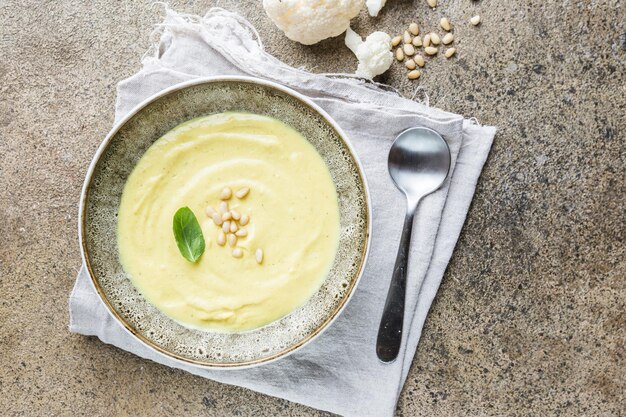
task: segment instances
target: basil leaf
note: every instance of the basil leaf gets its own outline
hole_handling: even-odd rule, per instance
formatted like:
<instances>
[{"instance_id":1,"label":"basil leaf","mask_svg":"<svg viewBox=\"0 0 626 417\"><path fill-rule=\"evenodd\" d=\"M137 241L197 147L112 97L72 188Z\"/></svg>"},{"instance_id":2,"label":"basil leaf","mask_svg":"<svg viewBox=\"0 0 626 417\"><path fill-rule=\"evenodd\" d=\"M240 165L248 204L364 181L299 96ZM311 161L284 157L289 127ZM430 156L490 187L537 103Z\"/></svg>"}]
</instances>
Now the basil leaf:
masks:
<instances>
[{"instance_id":1,"label":"basil leaf","mask_svg":"<svg viewBox=\"0 0 626 417\"><path fill-rule=\"evenodd\" d=\"M193 263L195 263L202 255L205 249L205 242L202 231L195 215L189 207L181 207L175 214L173 218L173 231L176 242L180 252L184 258Z\"/></svg>"}]
</instances>

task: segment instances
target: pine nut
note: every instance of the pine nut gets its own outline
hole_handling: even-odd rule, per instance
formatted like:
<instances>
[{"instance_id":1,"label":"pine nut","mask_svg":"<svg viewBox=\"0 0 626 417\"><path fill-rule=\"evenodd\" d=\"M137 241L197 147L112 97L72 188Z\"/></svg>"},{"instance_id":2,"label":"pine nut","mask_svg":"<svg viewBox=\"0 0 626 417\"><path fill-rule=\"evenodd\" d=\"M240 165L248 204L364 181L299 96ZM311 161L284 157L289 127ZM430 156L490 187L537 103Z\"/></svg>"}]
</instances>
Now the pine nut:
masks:
<instances>
[{"instance_id":1,"label":"pine nut","mask_svg":"<svg viewBox=\"0 0 626 417\"><path fill-rule=\"evenodd\" d=\"M227 236L227 239L229 246L234 247L236 246L237 240L237 236L231 233L230 232Z\"/></svg>"},{"instance_id":2,"label":"pine nut","mask_svg":"<svg viewBox=\"0 0 626 417\"><path fill-rule=\"evenodd\" d=\"M427 34L424 36L423 45L425 48L430 46L431 40L431 35L429 34Z\"/></svg>"},{"instance_id":3,"label":"pine nut","mask_svg":"<svg viewBox=\"0 0 626 417\"><path fill-rule=\"evenodd\" d=\"M417 24L418 23L412 22L409 26L409 32L415 36L419 34L419 28Z\"/></svg>"},{"instance_id":4,"label":"pine nut","mask_svg":"<svg viewBox=\"0 0 626 417\"><path fill-rule=\"evenodd\" d=\"M441 42L441 40L437 33L431 33L431 43L434 45L439 45Z\"/></svg>"},{"instance_id":5,"label":"pine nut","mask_svg":"<svg viewBox=\"0 0 626 417\"><path fill-rule=\"evenodd\" d=\"M215 213L216 215L216 213L215 209L211 206L207 206L205 209L205 212L208 217L212 218Z\"/></svg>"},{"instance_id":6,"label":"pine nut","mask_svg":"<svg viewBox=\"0 0 626 417\"><path fill-rule=\"evenodd\" d=\"M403 35L403 42L406 44L411 43L412 39L412 38L409 32L407 31L405 31Z\"/></svg>"},{"instance_id":7,"label":"pine nut","mask_svg":"<svg viewBox=\"0 0 626 417\"><path fill-rule=\"evenodd\" d=\"M224 201L221 201L219 205L219 210L222 215L230 210L228 208L228 203Z\"/></svg>"},{"instance_id":8,"label":"pine nut","mask_svg":"<svg viewBox=\"0 0 626 417\"><path fill-rule=\"evenodd\" d=\"M217 244L221 246L224 246L226 242L226 236L224 232L220 230L220 231L217 238Z\"/></svg>"},{"instance_id":9,"label":"pine nut","mask_svg":"<svg viewBox=\"0 0 626 417\"><path fill-rule=\"evenodd\" d=\"M225 187L221 192L220 197L221 200L226 200L230 199L232 195L232 191L229 187Z\"/></svg>"},{"instance_id":10,"label":"pine nut","mask_svg":"<svg viewBox=\"0 0 626 417\"><path fill-rule=\"evenodd\" d=\"M263 250L259 248L255 251L255 258L257 263L260 264L263 262Z\"/></svg>"},{"instance_id":11,"label":"pine nut","mask_svg":"<svg viewBox=\"0 0 626 417\"><path fill-rule=\"evenodd\" d=\"M449 19L445 17L443 17L440 21L440 26L446 31L450 31L451 29L451 25Z\"/></svg>"},{"instance_id":12,"label":"pine nut","mask_svg":"<svg viewBox=\"0 0 626 417\"><path fill-rule=\"evenodd\" d=\"M242 199L244 198L249 194L250 190L250 188L248 187L241 187L237 192L236 190L235 195L238 199Z\"/></svg>"},{"instance_id":13,"label":"pine nut","mask_svg":"<svg viewBox=\"0 0 626 417\"><path fill-rule=\"evenodd\" d=\"M214 215L213 213L212 219L216 226L220 226L224 223L223 222L221 215L219 213L215 213Z\"/></svg>"},{"instance_id":14,"label":"pine nut","mask_svg":"<svg viewBox=\"0 0 626 417\"><path fill-rule=\"evenodd\" d=\"M399 61L403 61L404 59L404 53L401 47L396 50L396 59Z\"/></svg>"},{"instance_id":15,"label":"pine nut","mask_svg":"<svg viewBox=\"0 0 626 417\"><path fill-rule=\"evenodd\" d=\"M413 58L415 62L419 67L424 67L425 63L424 57L420 55L417 55Z\"/></svg>"},{"instance_id":16,"label":"pine nut","mask_svg":"<svg viewBox=\"0 0 626 417\"><path fill-rule=\"evenodd\" d=\"M394 47L398 45L399 45L402 40L402 36L397 36L393 38L391 42L391 45Z\"/></svg>"},{"instance_id":17,"label":"pine nut","mask_svg":"<svg viewBox=\"0 0 626 417\"><path fill-rule=\"evenodd\" d=\"M240 226L244 226L248 224L249 220L249 216L246 214L242 214L240 219L239 222Z\"/></svg>"},{"instance_id":18,"label":"pine nut","mask_svg":"<svg viewBox=\"0 0 626 417\"><path fill-rule=\"evenodd\" d=\"M454 41L454 37L452 33L447 33L442 39L442 43L446 45L447 45L453 42Z\"/></svg>"},{"instance_id":19,"label":"pine nut","mask_svg":"<svg viewBox=\"0 0 626 417\"><path fill-rule=\"evenodd\" d=\"M229 229L231 233L235 233L238 229L237 223L235 221L231 221L233 222L230 222L230 229Z\"/></svg>"},{"instance_id":20,"label":"pine nut","mask_svg":"<svg viewBox=\"0 0 626 417\"><path fill-rule=\"evenodd\" d=\"M411 56L415 54L415 49L413 45L409 43L410 44L405 44L403 47L404 54L407 56Z\"/></svg>"},{"instance_id":21,"label":"pine nut","mask_svg":"<svg viewBox=\"0 0 626 417\"><path fill-rule=\"evenodd\" d=\"M237 211L233 209L231 209L230 212L231 217L235 220L240 220L241 216L241 214Z\"/></svg>"},{"instance_id":22,"label":"pine nut","mask_svg":"<svg viewBox=\"0 0 626 417\"><path fill-rule=\"evenodd\" d=\"M243 252L242 249L238 248L234 248L232 252L232 256L235 258L241 258L243 256Z\"/></svg>"},{"instance_id":23,"label":"pine nut","mask_svg":"<svg viewBox=\"0 0 626 417\"><path fill-rule=\"evenodd\" d=\"M435 8L437 5L437 0L427 0L428 5L432 8Z\"/></svg>"},{"instance_id":24,"label":"pine nut","mask_svg":"<svg viewBox=\"0 0 626 417\"><path fill-rule=\"evenodd\" d=\"M412 59L409 60L405 62L405 67L406 65L407 69L412 70L416 68L416 62Z\"/></svg>"},{"instance_id":25,"label":"pine nut","mask_svg":"<svg viewBox=\"0 0 626 417\"><path fill-rule=\"evenodd\" d=\"M421 37L417 36L413 38L412 44L416 47L421 47L422 45L422 41Z\"/></svg>"},{"instance_id":26,"label":"pine nut","mask_svg":"<svg viewBox=\"0 0 626 417\"><path fill-rule=\"evenodd\" d=\"M230 220L231 220L232 216L230 212L227 212L222 215L222 219L223 221Z\"/></svg>"},{"instance_id":27,"label":"pine nut","mask_svg":"<svg viewBox=\"0 0 626 417\"><path fill-rule=\"evenodd\" d=\"M408 76L409 79L413 80L418 79L421 75L420 71L416 70L412 70L414 71L410 71L407 76Z\"/></svg>"},{"instance_id":28,"label":"pine nut","mask_svg":"<svg viewBox=\"0 0 626 417\"><path fill-rule=\"evenodd\" d=\"M453 46L452 48L447 49L444 54L446 58L450 58L455 54L456 50Z\"/></svg>"},{"instance_id":29,"label":"pine nut","mask_svg":"<svg viewBox=\"0 0 626 417\"><path fill-rule=\"evenodd\" d=\"M436 55L438 52L438 48L434 47L426 47L425 50L426 54L431 55Z\"/></svg>"},{"instance_id":30,"label":"pine nut","mask_svg":"<svg viewBox=\"0 0 626 417\"><path fill-rule=\"evenodd\" d=\"M222 225L222 229L224 233L228 233L230 231L230 227L231 223L230 221L224 221Z\"/></svg>"},{"instance_id":31,"label":"pine nut","mask_svg":"<svg viewBox=\"0 0 626 417\"><path fill-rule=\"evenodd\" d=\"M237 231L236 231L235 235L239 237L246 237L248 234L247 230L242 228Z\"/></svg>"},{"instance_id":32,"label":"pine nut","mask_svg":"<svg viewBox=\"0 0 626 417\"><path fill-rule=\"evenodd\" d=\"M479 25L481 21L481 19L479 15L475 15L470 19L470 23L475 26Z\"/></svg>"}]
</instances>

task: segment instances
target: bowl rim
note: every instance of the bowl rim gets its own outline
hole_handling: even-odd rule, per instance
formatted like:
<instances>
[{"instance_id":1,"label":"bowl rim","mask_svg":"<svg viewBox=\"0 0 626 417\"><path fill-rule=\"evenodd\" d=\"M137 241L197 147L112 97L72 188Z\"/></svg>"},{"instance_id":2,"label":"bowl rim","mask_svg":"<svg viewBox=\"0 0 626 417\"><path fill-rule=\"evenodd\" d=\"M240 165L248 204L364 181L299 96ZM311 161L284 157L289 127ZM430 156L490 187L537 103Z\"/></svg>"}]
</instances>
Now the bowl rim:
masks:
<instances>
[{"instance_id":1,"label":"bowl rim","mask_svg":"<svg viewBox=\"0 0 626 417\"><path fill-rule=\"evenodd\" d=\"M99 146L89 165L81 191L79 207L78 226L78 235L81 252L81 259L86 268L92 286L105 306L107 311L125 331L144 346L159 355L169 359L180 365L185 365L203 369L243 369L273 362L291 354L314 340L333 324L337 318L344 310L354 293L358 284L361 280L370 251L372 230L372 210L369 187L362 164L352 145L348 140L344 131L329 114L307 97L290 88L271 81L247 76L212 76L199 78L176 84L160 91L147 98L137 105L119 121L115 124ZM367 218L367 223L365 241L365 249L362 254L357 277L352 283L347 295L327 319L305 338L290 346L268 357L231 363L210 363L184 357L169 351L155 344L137 331L125 321L113 307L104 293L93 272L89 259L85 236L86 230L86 206L96 166L112 139L125 124L148 105L157 100L174 92L198 85L217 82L251 83L274 89L293 97L298 101L323 117L336 132L348 149L355 163L360 178L364 188Z\"/></svg>"}]
</instances>

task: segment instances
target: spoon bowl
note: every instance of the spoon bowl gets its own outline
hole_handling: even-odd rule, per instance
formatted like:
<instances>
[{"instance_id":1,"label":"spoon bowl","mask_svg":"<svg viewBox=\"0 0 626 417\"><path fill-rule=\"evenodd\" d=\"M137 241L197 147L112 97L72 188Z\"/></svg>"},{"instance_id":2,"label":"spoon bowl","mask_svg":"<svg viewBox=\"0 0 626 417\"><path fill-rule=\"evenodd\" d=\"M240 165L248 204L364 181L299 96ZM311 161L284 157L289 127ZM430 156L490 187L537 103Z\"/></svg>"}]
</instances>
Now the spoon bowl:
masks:
<instances>
[{"instance_id":1,"label":"spoon bowl","mask_svg":"<svg viewBox=\"0 0 626 417\"><path fill-rule=\"evenodd\" d=\"M389 153L388 162L388 169L394 183L406 196L408 202L417 197L420 198L437 190L447 178L450 165L450 152L447 144L439 134L433 130L426 128L411 128L401 133L394 142Z\"/></svg>"},{"instance_id":2,"label":"spoon bowl","mask_svg":"<svg viewBox=\"0 0 626 417\"><path fill-rule=\"evenodd\" d=\"M396 261L379 329L376 348L379 359L384 362L391 362L396 359L401 345L404 315L407 264L414 217L418 204L423 197L439 189L448 176L451 163L451 156L449 148L444 139L438 133L431 129L419 127L409 129L401 133L395 140L389 153L388 164L389 173L396 186L405 194L407 202L407 210Z\"/></svg>"}]
</instances>

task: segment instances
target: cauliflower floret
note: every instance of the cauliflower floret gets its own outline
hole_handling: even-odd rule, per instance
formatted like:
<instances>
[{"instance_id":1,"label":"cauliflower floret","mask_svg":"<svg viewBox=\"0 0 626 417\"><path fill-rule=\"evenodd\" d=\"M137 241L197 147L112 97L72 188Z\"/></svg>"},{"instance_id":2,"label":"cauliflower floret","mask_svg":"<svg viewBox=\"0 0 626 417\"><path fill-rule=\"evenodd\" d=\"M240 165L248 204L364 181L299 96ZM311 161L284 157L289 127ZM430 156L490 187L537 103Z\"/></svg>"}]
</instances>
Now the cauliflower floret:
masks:
<instances>
[{"instance_id":1,"label":"cauliflower floret","mask_svg":"<svg viewBox=\"0 0 626 417\"><path fill-rule=\"evenodd\" d=\"M363 41L359 35L354 32L350 27L346 30L345 44L355 54L359 62L357 68L356 75L365 78L372 79L377 75L381 74L388 70L394 59L391 50L391 39L389 35L383 32L373 32Z\"/></svg>"},{"instance_id":2,"label":"cauliflower floret","mask_svg":"<svg viewBox=\"0 0 626 417\"><path fill-rule=\"evenodd\" d=\"M351 19L358 15L363 6L363 0L263 0L263 6L268 16L276 25L290 39L306 45L314 44L326 38L337 36L344 32L349 26Z\"/></svg>"},{"instance_id":3,"label":"cauliflower floret","mask_svg":"<svg viewBox=\"0 0 626 417\"><path fill-rule=\"evenodd\" d=\"M376 17L380 11L384 6L385 5L387 0L366 0L366 6L368 10L369 15L373 17Z\"/></svg>"}]
</instances>

